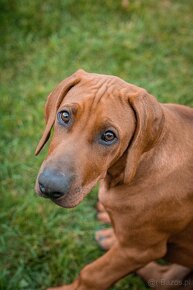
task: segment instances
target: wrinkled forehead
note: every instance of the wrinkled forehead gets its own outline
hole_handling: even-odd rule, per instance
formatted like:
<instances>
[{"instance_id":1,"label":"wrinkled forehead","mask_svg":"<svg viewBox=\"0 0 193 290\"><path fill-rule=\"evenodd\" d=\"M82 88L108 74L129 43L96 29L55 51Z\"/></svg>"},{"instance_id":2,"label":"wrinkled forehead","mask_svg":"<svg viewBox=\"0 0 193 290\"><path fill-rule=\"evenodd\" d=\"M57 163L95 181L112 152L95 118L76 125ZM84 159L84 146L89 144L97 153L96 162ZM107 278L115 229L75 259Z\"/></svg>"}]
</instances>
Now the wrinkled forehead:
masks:
<instances>
[{"instance_id":1,"label":"wrinkled forehead","mask_svg":"<svg viewBox=\"0 0 193 290\"><path fill-rule=\"evenodd\" d=\"M129 108L127 94L128 96L128 88L131 93L136 93L136 87L128 84L120 79L116 77L99 75L94 75L92 74L81 80L76 86L72 87L63 100L60 107L64 107L66 105L70 106L77 105L80 110L95 113L100 117L107 118L112 118L121 120L128 115Z\"/></svg>"},{"instance_id":2,"label":"wrinkled forehead","mask_svg":"<svg viewBox=\"0 0 193 290\"><path fill-rule=\"evenodd\" d=\"M115 77L98 75L93 76L88 74L87 77L82 78L80 82L69 91L65 98L64 102L66 101L79 102L85 100L91 99L97 101L95 102L99 102L101 98L106 95L111 95L111 97L119 92L116 91L120 89L121 89L120 83L117 81Z\"/></svg>"}]
</instances>

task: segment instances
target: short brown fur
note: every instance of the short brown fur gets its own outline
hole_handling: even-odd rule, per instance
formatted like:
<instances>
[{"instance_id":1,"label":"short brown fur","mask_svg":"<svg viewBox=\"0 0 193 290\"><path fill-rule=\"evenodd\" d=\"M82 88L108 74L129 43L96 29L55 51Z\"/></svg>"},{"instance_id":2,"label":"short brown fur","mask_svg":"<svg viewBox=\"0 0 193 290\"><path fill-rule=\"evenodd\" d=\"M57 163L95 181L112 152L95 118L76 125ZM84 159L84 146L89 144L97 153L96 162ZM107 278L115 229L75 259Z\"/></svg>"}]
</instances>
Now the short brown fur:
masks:
<instances>
[{"instance_id":1,"label":"short brown fur","mask_svg":"<svg viewBox=\"0 0 193 290\"><path fill-rule=\"evenodd\" d=\"M66 196L55 202L64 207L74 207L85 197L96 183L100 181L99 199L110 218L113 228L113 239L108 251L100 258L82 269L78 278L70 285L50 289L76 290L100 290L107 289L118 280L132 272L141 271L143 277L147 276L142 272L148 264L164 256L170 263L174 263L183 268L188 269L186 273L193 269L193 109L182 105L166 104L161 104L152 96L143 89L125 82L117 77L87 73L86 71L80 70L60 84L49 96L46 107L46 116L47 126L36 151L37 155L49 137L50 130L54 125L54 134L50 146L48 156L41 166L40 173L46 167L53 166L62 172L67 167L74 172L75 179L70 191ZM116 144L106 147L97 143L97 135L104 124L110 124L116 127L120 139ZM72 106L75 112L74 125L68 131L57 124L56 113L67 106ZM36 191L41 194L37 182Z\"/></svg>"}]
</instances>

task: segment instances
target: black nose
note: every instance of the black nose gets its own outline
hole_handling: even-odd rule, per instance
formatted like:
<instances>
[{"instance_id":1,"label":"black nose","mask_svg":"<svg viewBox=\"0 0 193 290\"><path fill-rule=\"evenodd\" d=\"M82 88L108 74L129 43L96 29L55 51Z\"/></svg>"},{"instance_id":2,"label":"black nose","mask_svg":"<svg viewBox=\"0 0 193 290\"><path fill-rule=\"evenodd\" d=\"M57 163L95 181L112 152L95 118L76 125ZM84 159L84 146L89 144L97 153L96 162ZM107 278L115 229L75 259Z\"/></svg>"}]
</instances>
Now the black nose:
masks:
<instances>
[{"instance_id":1,"label":"black nose","mask_svg":"<svg viewBox=\"0 0 193 290\"><path fill-rule=\"evenodd\" d=\"M40 175L38 179L39 187L41 192L44 197L46 197L54 199L58 198L64 195L69 192L73 179L74 179L72 174L68 173L68 174L58 171L55 169L44 169L44 170Z\"/></svg>"}]
</instances>

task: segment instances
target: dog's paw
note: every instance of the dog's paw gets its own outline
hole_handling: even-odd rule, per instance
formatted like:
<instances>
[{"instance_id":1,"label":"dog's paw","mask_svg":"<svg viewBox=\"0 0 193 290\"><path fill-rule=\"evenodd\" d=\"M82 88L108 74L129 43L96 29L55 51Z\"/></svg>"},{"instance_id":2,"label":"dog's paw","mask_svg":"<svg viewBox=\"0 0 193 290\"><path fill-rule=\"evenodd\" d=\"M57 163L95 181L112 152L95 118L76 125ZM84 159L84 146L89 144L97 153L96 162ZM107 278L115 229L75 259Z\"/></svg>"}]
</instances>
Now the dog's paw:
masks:
<instances>
[{"instance_id":1,"label":"dog's paw","mask_svg":"<svg viewBox=\"0 0 193 290\"><path fill-rule=\"evenodd\" d=\"M97 215L97 219L102 222L106 224L111 224L111 221L109 216L107 212L101 212L100 214L100 211Z\"/></svg>"},{"instance_id":2,"label":"dog's paw","mask_svg":"<svg viewBox=\"0 0 193 290\"><path fill-rule=\"evenodd\" d=\"M105 209L101 202L98 202L96 206L97 212L97 219L102 222L107 224L111 224L111 221L109 215Z\"/></svg>"},{"instance_id":3,"label":"dog's paw","mask_svg":"<svg viewBox=\"0 0 193 290\"><path fill-rule=\"evenodd\" d=\"M113 229L109 228L111 229L107 229L101 230L96 232L95 237L96 240L100 247L105 250L109 250L112 246L115 243L116 239Z\"/></svg>"}]
</instances>

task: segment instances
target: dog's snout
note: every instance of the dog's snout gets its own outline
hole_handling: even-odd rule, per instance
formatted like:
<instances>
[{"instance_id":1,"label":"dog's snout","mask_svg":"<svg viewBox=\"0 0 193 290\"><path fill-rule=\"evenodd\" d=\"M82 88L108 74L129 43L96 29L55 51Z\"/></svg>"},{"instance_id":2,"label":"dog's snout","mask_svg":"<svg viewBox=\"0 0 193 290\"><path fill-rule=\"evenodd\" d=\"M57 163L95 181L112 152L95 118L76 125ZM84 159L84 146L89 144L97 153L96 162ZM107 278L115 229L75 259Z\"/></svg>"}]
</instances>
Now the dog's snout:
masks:
<instances>
[{"instance_id":1,"label":"dog's snout","mask_svg":"<svg viewBox=\"0 0 193 290\"><path fill-rule=\"evenodd\" d=\"M66 174L62 172L58 171L54 169L44 169L44 170L40 175L38 179L39 189L43 196L48 198L55 199L60 197L68 193L70 189L73 180L73 176L69 173Z\"/></svg>"}]
</instances>

